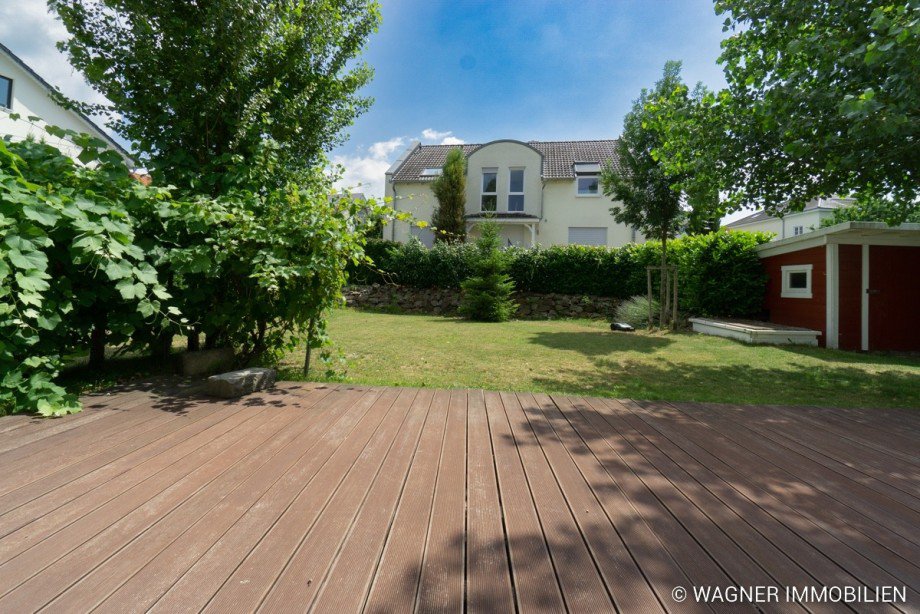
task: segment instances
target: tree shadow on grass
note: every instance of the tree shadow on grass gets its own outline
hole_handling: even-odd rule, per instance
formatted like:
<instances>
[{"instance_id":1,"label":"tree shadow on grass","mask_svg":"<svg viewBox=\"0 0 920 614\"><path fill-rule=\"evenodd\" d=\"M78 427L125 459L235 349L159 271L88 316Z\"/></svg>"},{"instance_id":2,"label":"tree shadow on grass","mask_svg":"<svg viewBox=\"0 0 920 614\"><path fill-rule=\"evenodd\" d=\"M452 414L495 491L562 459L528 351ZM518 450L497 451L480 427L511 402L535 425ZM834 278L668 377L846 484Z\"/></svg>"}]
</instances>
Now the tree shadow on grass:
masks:
<instances>
[{"instance_id":1,"label":"tree shadow on grass","mask_svg":"<svg viewBox=\"0 0 920 614\"><path fill-rule=\"evenodd\" d=\"M870 373L854 367L817 367L788 370L765 368L746 364L713 366L678 364L666 361L656 364L632 361L617 361L597 358L589 368L564 370L552 377L538 377L533 380L544 389L568 393L621 398L754 404L799 405L857 407L895 407L920 408L920 374L894 370Z\"/></svg>"},{"instance_id":2,"label":"tree shadow on grass","mask_svg":"<svg viewBox=\"0 0 920 614\"><path fill-rule=\"evenodd\" d=\"M616 332L598 330L579 332L539 332L530 336L528 342L552 349L575 351L589 357L605 356L617 352L635 352L652 353L673 343L671 339L664 336L653 336L644 334Z\"/></svg>"}]
</instances>

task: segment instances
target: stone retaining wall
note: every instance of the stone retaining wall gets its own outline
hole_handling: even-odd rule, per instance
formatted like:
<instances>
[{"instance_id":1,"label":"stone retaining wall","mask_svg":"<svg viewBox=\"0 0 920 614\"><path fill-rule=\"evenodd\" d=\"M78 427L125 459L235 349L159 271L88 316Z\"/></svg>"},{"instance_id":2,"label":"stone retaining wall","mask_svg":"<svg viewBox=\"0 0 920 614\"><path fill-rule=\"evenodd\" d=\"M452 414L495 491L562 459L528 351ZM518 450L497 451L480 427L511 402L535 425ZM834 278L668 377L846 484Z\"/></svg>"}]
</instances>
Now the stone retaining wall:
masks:
<instances>
[{"instance_id":1,"label":"stone retaining wall","mask_svg":"<svg viewBox=\"0 0 920 614\"><path fill-rule=\"evenodd\" d=\"M348 305L359 308L398 312L443 315L452 315L456 313L459 303L460 291L456 289L434 288L423 289L393 285L374 284L369 286L349 286L343 291ZM576 295L524 293L516 293L514 299L519 305L516 317L524 319L547 319L575 317L606 319L610 317L619 301L612 298Z\"/></svg>"}]
</instances>

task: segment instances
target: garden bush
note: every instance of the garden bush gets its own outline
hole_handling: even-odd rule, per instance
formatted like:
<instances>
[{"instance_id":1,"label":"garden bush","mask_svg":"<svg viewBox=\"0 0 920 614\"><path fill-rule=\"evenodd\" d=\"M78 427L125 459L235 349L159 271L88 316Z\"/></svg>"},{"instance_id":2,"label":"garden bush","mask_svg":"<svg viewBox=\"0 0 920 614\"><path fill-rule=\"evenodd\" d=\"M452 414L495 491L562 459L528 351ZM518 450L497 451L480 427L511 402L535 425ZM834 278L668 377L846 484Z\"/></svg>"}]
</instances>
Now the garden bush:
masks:
<instances>
[{"instance_id":1,"label":"garden bush","mask_svg":"<svg viewBox=\"0 0 920 614\"><path fill-rule=\"evenodd\" d=\"M490 322L503 322L508 320L518 307L511 298L514 291L514 284L506 273L508 255L501 250L498 224L492 223L485 223L480 226L480 234L475 243L476 253L474 263L473 275L461 283L462 293L459 308L459 313L470 320Z\"/></svg>"},{"instance_id":2,"label":"garden bush","mask_svg":"<svg viewBox=\"0 0 920 614\"><path fill-rule=\"evenodd\" d=\"M333 180L317 169L304 183L260 192L236 189L216 197L189 194L185 200L174 200L169 189L146 187L131 178L121 158L98 139L49 126L49 132L71 140L82 148L81 165L42 142L0 140L0 414L27 411L56 415L79 410L78 400L55 382L65 355L83 353L90 347L90 366L100 366L107 346L118 349L168 346L173 334L204 333L210 344L231 346L243 362L258 359L269 362L298 343L320 344L324 338L324 313L341 299L346 267L364 261L365 229L390 210L371 201L331 198Z\"/></svg>"},{"instance_id":3,"label":"garden bush","mask_svg":"<svg viewBox=\"0 0 920 614\"><path fill-rule=\"evenodd\" d=\"M743 317L756 315L761 311L766 277L755 250L756 246L769 240L769 234L719 231L715 233L682 237L668 243L671 262L679 267L679 303L682 311L698 315ZM508 272L518 291L542 293L579 294L626 299L647 292L646 266L660 263L660 242L650 242L613 248L570 245L545 248L507 248ZM351 268L350 279L352 283L395 283L419 288L438 287L456 288L471 274L475 253L470 244L456 245L439 244L429 250L416 241L405 244L388 241L372 241L367 248L375 266L362 265Z\"/></svg>"},{"instance_id":4,"label":"garden bush","mask_svg":"<svg viewBox=\"0 0 920 614\"><path fill-rule=\"evenodd\" d=\"M29 140L15 143L0 139L0 375L0 414L18 411L37 411L50 416L80 409L77 400L54 382L64 354L95 345L98 351L100 335L109 337L116 344L130 340L138 329L153 325L167 314L169 295L159 280L153 255L136 244L140 218L153 216L168 199L166 191L145 187L130 178L118 154L104 150L107 144L85 135L71 135L53 128L49 132L71 137L84 148L81 160L95 163L94 168L77 164L49 145Z\"/></svg>"},{"instance_id":5,"label":"garden bush","mask_svg":"<svg viewBox=\"0 0 920 614\"><path fill-rule=\"evenodd\" d=\"M654 322L660 312L660 303L653 298L650 302L646 295L636 295L624 301L618 305L615 311L615 322L625 323L637 328L647 328L648 326L650 309L649 304L651 301L651 313Z\"/></svg>"}]
</instances>

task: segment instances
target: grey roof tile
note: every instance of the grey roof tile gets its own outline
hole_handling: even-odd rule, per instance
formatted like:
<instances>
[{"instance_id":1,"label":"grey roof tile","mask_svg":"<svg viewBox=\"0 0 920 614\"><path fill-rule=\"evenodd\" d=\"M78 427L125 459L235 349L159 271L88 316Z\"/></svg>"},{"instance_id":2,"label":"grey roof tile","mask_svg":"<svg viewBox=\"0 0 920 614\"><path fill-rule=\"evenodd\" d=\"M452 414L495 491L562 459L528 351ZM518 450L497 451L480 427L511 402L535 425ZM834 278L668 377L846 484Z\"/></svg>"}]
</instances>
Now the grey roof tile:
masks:
<instances>
[{"instance_id":1,"label":"grey roof tile","mask_svg":"<svg viewBox=\"0 0 920 614\"><path fill-rule=\"evenodd\" d=\"M527 143L543 155L542 175L544 179L575 179L573 167L575 162L594 162L605 164L609 161L619 169L619 164L615 149L617 140L593 140L591 141L531 141ZM484 144L464 144L462 145L418 145L408 153L403 162L393 173L393 182L422 182L433 181L435 177L422 177L421 173L423 169L441 167L449 151L459 147L467 157Z\"/></svg>"}]
</instances>

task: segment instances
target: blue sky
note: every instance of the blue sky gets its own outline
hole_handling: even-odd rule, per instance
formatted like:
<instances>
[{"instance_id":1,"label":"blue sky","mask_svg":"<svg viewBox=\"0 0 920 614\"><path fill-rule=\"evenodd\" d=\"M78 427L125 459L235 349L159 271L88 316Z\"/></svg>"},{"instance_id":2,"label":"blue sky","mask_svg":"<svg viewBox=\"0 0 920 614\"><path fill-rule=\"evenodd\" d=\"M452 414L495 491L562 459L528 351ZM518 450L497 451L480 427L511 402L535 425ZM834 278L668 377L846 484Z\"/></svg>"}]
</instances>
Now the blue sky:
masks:
<instances>
[{"instance_id":1,"label":"blue sky","mask_svg":"<svg viewBox=\"0 0 920 614\"><path fill-rule=\"evenodd\" d=\"M350 140L334 152L334 159L347 167L346 184L363 184L367 192L382 192L382 172L414 138L426 143L440 142L445 138L477 143L500 138L551 140L614 138L620 133L623 117L642 88L650 86L659 78L666 59L683 60L685 79L692 84L699 80L714 88L725 85L720 66L716 63L723 34L711 0L580 1L454 2L402 0L383 3L383 22L378 33L370 39L364 58L376 71L375 79L364 91L375 98L375 105L350 128Z\"/></svg>"},{"instance_id":2,"label":"blue sky","mask_svg":"<svg viewBox=\"0 0 920 614\"><path fill-rule=\"evenodd\" d=\"M347 168L343 184L382 196L385 169L410 142L483 142L500 138L551 140L613 138L619 135L623 118L642 87L649 87L659 78L665 60L676 59L684 62L684 78L690 83L701 81L714 88L724 86L721 68L716 63L723 34L711 0L609 0L600 3L581 0L516 0L481 2L470 0L382 0L383 23L369 41L363 58L376 70L374 81L362 91L376 100L372 108L349 129L350 139L333 152L333 160ZM0 39L50 82L61 87L66 94L85 101L101 101L53 46L67 33L47 12L45 0L0 0Z\"/></svg>"}]
</instances>

